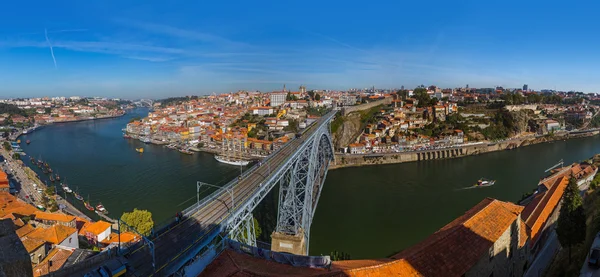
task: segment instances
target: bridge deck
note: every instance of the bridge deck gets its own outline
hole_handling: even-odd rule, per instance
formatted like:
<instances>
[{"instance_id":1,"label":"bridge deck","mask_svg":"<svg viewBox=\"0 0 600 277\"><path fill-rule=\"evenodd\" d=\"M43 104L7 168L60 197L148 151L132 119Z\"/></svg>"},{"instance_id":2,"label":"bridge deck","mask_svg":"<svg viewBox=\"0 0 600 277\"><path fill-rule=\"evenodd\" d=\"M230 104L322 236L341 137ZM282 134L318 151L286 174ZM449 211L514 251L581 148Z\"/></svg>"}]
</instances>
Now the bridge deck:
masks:
<instances>
[{"instance_id":1,"label":"bridge deck","mask_svg":"<svg viewBox=\"0 0 600 277\"><path fill-rule=\"evenodd\" d=\"M136 276L160 276L165 274L164 270L169 266L183 261L179 261L191 251L195 249L219 228L221 223L231 215L230 210L232 206L231 195L228 191L218 190L216 196L206 202L182 222L166 232L153 239L155 250L156 273L152 270L152 259L149 248L145 246L133 252L129 257L129 262L136 270ZM256 165L240 180L235 180L226 185L232 188L234 196L234 206L232 212L242 205L258 191L259 186L274 172L280 167L285 165L285 161L305 142L305 138L313 134L320 126L328 121L333 113L322 117L308 128L300 138L296 138L290 141L278 151L263 161L261 166Z\"/></svg>"}]
</instances>

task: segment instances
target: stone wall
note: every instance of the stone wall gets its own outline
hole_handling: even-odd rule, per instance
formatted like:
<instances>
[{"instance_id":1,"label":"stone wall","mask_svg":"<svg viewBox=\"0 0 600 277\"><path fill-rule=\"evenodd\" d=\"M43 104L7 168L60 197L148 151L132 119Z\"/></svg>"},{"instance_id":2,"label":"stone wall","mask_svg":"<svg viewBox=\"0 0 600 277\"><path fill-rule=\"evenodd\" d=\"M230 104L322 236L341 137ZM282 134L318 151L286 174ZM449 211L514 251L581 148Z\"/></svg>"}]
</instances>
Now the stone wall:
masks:
<instances>
[{"instance_id":1,"label":"stone wall","mask_svg":"<svg viewBox=\"0 0 600 277\"><path fill-rule=\"evenodd\" d=\"M350 155L348 154L336 154L334 163L330 165L330 169L359 166L385 164L391 164L426 160L443 159L454 158L483 153L490 151L487 144L479 144L452 148L433 150L414 151L410 152L371 154Z\"/></svg>"},{"instance_id":2,"label":"stone wall","mask_svg":"<svg viewBox=\"0 0 600 277\"><path fill-rule=\"evenodd\" d=\"M493 246L489 248L488 253L484 253L478 262L470 269L463 275L467 277L492 276L523 276L523 266L526 260L522 255L525 247L520 249L518 248L520 238L519 234L520 228L520 215L504 232L497 241L494 242Z\"/></svg>"},{"instance_id":3,"label":"stone wall","mask_svg":"<svg viewBox=\"0 0 600 277\"><path fill-rule=\"evenodd\" d=\"M386 98L379 100L374 101L367 103L354 106L347 106L342 108L342 115L345 116L349 114L350 113L358 111L366 110L379 105L388 105L392 103L392 98L390 97L386 97Z\"/></svg>"},{"instance_id":4,"label":"stone wall","mask_svg":"<svg viewBox=\"0 0 600 277\"><path fill-rule=\"evenodd\" d=\"M15 232L15 227L11 219L6 219L4 220L0 220L0 276L22 276L26 277L33 276L33 271L30 257L23 244Z\"/></svg>"}]
</instances>

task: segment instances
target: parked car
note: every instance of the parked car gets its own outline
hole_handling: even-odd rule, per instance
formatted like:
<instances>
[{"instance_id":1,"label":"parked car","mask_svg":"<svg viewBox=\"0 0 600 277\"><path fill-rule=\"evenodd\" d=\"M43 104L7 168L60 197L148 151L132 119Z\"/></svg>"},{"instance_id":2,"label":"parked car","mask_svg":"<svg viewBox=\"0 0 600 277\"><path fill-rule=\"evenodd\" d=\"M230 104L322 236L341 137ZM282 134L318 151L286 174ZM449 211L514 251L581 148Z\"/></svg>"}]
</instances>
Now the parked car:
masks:
<instances>
[{"instance_id":1,"label":"parked car","mask_svg":"<svg viewBox=\"0 0 600 277\"><path fill-rule=\"evenodd\" d=\"M593 266L600 266L600 248L592 248L590 252L588 261L588 265Z\"/></svg>"}]
</instances>

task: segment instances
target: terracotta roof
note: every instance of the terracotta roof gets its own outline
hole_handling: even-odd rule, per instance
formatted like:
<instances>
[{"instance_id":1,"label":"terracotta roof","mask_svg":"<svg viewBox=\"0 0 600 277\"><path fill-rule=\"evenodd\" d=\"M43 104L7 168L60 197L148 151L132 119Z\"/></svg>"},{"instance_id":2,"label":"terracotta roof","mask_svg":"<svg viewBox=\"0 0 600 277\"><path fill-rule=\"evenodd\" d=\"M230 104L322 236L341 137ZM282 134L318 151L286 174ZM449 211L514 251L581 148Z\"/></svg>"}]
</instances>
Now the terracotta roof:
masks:
<instances>
[{"instance_id":1,"label":"terracotta roof","mask_svg":"<svg viewBox=\"0 0 600 277\"><path fill-rule=\"evenodd\" d=\"M564 176L557 180L556 183L547 191L539 193L534 200L527 205L527 214L523 215L524 220L529 229L529 236L534 245L539 237L540 231L558 204L563 194L565 189L569 182L569 178Z\"/></svg>"},{"instance_id":2,"label":"terracotta roof","mask_svg":"<svg viewBox=\"0 0 600 277\"><path fill-rule=\"evenodd\" d=\"M50 251L45 259L38 265L33 269L34 276L41 276L57 270L61 268L67 261L73 252L73 250L69 250L60 248L55 248ZM52 266L49 266L48 261L52 260Z\"/></svg>"},{"instance_id":3,"label":"terracotta roof","mask_svg":"<svg viewBox=\"0 0 600 277\"><path fill-rule=\"evenodd\" d=\"M21 240L26 250L30 253L34 251L40 247L41 246L45 244L45 241L35 238L31 238L26 236L26 237L21 238Z\"/></svg>"},{"instance_id":4,"label":"terracotta roof","mask_svg":"<svg viewBox=\"0 0 600 277\"><path fill-rule=\"evenodd\" d=\"M38 228L28 234L28 238L29 237L40 239L49 242L53 244L59 244L72 234L78 231L74 228L73 228L58 224L57 224L45 229L41 228Z\"/></svg>"},{"instance_id":5,"label":"terracotta roof","mask_svg":"<svg viewBox=\"0 0 600 277\"><path fill-rule=\"evenodd\" d=\"M326 277L357 276L355 277L401 276L412 277L423 276L410 265L407 261L402 259L398 260L383 259L375 260L357 260L333 262L330 269L325 269L302 267L296 267L250 256L230 250L224 250L199 276L203 277L218 276L242 277L257 276L313 276Z\"/></svg>"},{"instance_id":6,"label":"terracotta roof","mask_svg":"<svg viewBox=\"0 0 600 277\"><path fill-rule=\"evenodd\" d=\"M51 213L39 211L38 210L35 214L36 221L37 220L46 220L51 221L66 222L70 222L76 219L74 216L64 214L56 213Z\"/></svg>"},{"instance_id":7,"label":"terracotta roof","mask_svg":"<svg viewBox=\"0 0 600 277\"><path fill-rule=\"evenodd\" d=\"M18 199L12 195L7 192L2 191L0 194L0 218L12 213L25 216L29 216L34 214L37 210L36 208Z\"/></svg>"},{"instance_id":8,"label":"terracotta roof","mask_svg":"<svg viewBox=\"0 0 600 277\"><path fill-rule=\"evenodd\" d=\"M16 233L20 238L28 234L34 230L35 229L32 225L28 224L16 230Z\"/></svg>"},{"instance_id":9,"label":"terracotta roof","mask_svg":"<svg viewBox=\"0 0 600 277\"><path fill-rule=\"evenodd\" d=\"M129 232L124 232L120 234L120 242L123 243L127 243L140 240L142 238L141 237L133 233ZM119 241L119 235L115 233L111 233L111 235L107 238L100 243L108 244L113 243L118 243Z\"/></svg>"},{"instance_id":10,"label":"terracotta roof","mask_svg":"<svg viewBox=\"0 0 600 277\"><path fill-rule=\"evenodd\" d=\"M95 222L87 226L84 226L80 232L84 232L83 235L86 232L89 232L95 235L99 235L100 234L111 227L111 224L107 222L103 221L99 221Z\"/></svg>"},{"instance_id":11,"label":"terracotta roof","mask_svg":"<svg viewBox=\"0 0 600 277\"><path fill-rule=\"evenodd\" d=\"M398 259L404 259L421 274L425 276L461 276L476 264L483 255L487 255L489 249L494 243L511 225L516 220L523 209L523 207L507 202L486 198L463 215L448 224L418 244L392 257Z\"/></svg>"}]
</instances>

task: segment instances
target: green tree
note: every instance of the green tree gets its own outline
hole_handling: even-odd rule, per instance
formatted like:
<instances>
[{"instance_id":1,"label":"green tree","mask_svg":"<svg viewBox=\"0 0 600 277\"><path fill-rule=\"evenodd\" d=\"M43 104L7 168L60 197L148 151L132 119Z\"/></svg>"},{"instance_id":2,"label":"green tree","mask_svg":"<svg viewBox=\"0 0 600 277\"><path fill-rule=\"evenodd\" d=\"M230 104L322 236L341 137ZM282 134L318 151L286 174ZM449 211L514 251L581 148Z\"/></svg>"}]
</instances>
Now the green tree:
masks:
<instances>
[{"instance_id":1,"label":"green tree","mask_svg":"<svg viewBox=\"0 0 600 277\"><path fill-rule=\"evenodd\" d=\"M51 114L51 110L53 109L50 108L45 108L44 110L45 114Z\"/></svg>"},{"instance_id":2,"label":"green tree","mask_svg":"<svg viewBox=\"0 0 600 277\"><path fill-rule=\"evenodd\" d=\"M400 98L404 100L405 99L408 97L408 90L398 90L396 93Z\"/></svg>"},{"instance_id":3,"label":"green tree","mask_svg":"<svg viewBox=\"0 0 600 277\"><path fill-rule=\"evenodd\" d=\"M13 153L12 158L15 160L19 160L21 157L19 153Z\"/></svg>"},{"instance_id":4,"label":"green tree","mask_svg":"<svg viewBox=\"0 0 600 277\"><path fill-rule=\"evenodd\" d=\"M561 245L569 248L569 264L571 261L571 247L584 241L586 233L586 219L581 197L579 191L575 178L571 177L563 195L563 199L558 220L557 223L556 232Z\"/></svg>"},{"instance_id":5,"label":"green tree","mask_svg":"<svg viewBox=\"0 0 600 277\"><path fill-rule=\"evenodd\" d=\"M427 90L424 88L415 88L413 91L413 97L418 100L417 107L428 107L437 104L437 99L433 98L432 98L427 94Z\"/></svg>"},{"instance_id":6,"label":"green tree","mask_svg":"<svg viewBox=\"0 0 600 277\"><path fill-rule=\"evenodd\" d=\"M128 225L132 227L139 233L145 236L149 236L150 235L154 225L151 212L145 210L141 210L135 209L131 212L126 212L121 216L121 220ZM130 229L126 226L121 226L121 228L125 228L125 230Z\"/></svg>"},{"instance_id":7,"label":"green tree","mask_svg":"<svg viewBox=\"0 0 600 277\"><path fill-rule=\"evenodd\" d=\"M335 250L330 253L331 260L334 261L350 260L351 258L349 254Z\"/></svg>"},{"instance_id":8,"label":"green tree","mask_svg":"<svg viewBox=\"0 0 600 277\"><path fill-rule=\"evenodd\" d=\"M12 149L12 148L9 142L7 141L6 140L3 144L4 149L7 151L13 150Z\"/></svg>"},{"instance_id":9,"label":"green tree","mask_svg":"<svg viewBox=\"0 0 600 277\"><path fill-rule=\"evenodd\" d=\"M256 218L253 218L253 222L254 228L255 238L259 238L262 233L262 230ZM244 241L246 240L246 236L247 230L245 223L244 225L239 228L241 228L239 233L238 238L240 241Z\"/></svg>"},{"instance_id":10,"label":"green tree","mask_svg":"<svg viewBox=\"0 0 600 277\"><path fill-rule=\"evenodd\" d=\"M203 148L204 147L204 143L203 142L199 142L197 145L198 148Z\"/></svg>"},{"instance_id":11,"label":"green tree","mask_svg":"<svg viewBox=\"0 0 600 277\"><path fill-rule=\"evenodd\" d=\"M320 94L315 94L314 97L315 101L319 101L321 97Z\"/></svg>"}]
</instances>

